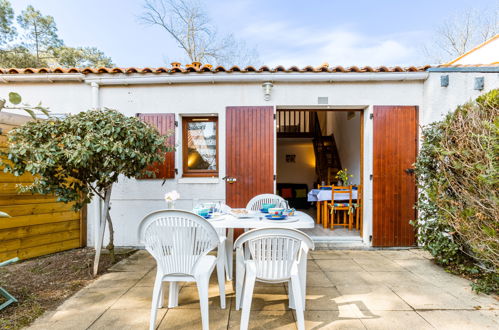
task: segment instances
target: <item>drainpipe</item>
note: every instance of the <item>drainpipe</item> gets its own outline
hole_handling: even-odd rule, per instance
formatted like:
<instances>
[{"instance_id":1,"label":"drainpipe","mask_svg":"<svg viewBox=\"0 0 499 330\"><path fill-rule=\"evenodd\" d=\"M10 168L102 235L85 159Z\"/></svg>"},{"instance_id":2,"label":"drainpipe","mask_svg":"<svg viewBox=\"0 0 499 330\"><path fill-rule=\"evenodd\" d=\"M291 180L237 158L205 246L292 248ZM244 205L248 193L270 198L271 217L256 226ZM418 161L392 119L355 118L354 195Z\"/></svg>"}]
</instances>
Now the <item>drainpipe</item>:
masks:
<instances>
[{"instance_id":1,"label":"drainpipe","mask_svg":"<svg viewBox=\"0 0 499 330\"><path fill-rule=\"evenodd\" d=\"M93 209L92 211L94 220L93 223L94 228L93 229L93 243L94 249L97 245L97 241L100 234L101 218L102 202L100 196L94 196ZM100 108L99 84L95 82L92 82L91 85L92 105L92 109L96 110Z\"/></svg>"},{"instance_id":2,"label":"drainpipe","mask_svg":"<svg viewBox=\"0 0 499 330\"><path fill-rule=\"evenodd\" d=\"M0 74L0 82L8 83L9 82L22 82L20 83L29 82L47 82L49 83L63 81L68 81L81 82L85 79L85 75L80 73L62 73L58 74L52 73L42 74L35 73L31 74Z\"/></svg>"},{"instance_id":3,"label":"drainpipe","mask_svg":"<svg viewBox=\"0 0 499 330\"><path fill-rule=\"evenodd\" d=\"M177 84L200 83L232 83L249 82L262 83L269 82L273 83L278 82L290 83L349 82L365 82L388 81L425 81L428 77L428 72L382 72L380 73L245 73L241 74L233 73L194 74L162 75L141 75L125 76L125 75L101 77L97 76L88 77L84 82L89 83L97 82L100 85L127 85L150 84Z\"/></svg>"},{"instance_id":4,"label":"drainpipe","mask_svg":"<svg viewBox=\"0 0 499 330\"><path fill-rule=\"evenodd\" d=\"M92 108L95 109L99 109L100 107L99 85L99 84L95 82L91 82L92 96Z\"/></svg>"}]
</instances>

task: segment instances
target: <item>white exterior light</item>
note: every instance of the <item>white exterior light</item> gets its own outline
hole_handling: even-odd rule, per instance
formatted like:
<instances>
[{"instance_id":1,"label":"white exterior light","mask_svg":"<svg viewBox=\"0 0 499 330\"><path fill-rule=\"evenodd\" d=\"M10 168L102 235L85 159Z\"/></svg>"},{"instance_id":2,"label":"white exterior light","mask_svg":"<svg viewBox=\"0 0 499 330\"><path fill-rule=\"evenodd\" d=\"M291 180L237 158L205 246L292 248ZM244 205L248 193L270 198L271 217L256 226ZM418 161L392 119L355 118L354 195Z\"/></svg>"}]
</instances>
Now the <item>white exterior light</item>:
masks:
<instances>
[{"instance_id":1,"label":"white exterior light","mask_svg":"<svg viewBox=\"0 0 499 330\"><path fill-rule=\"evenodd\" d=\"M271 97L271 92L273 85L271 82L264 82L262 85L262 87L264 91L264 100L266 101L270 101Z\"/></svg>"}]
</instances>

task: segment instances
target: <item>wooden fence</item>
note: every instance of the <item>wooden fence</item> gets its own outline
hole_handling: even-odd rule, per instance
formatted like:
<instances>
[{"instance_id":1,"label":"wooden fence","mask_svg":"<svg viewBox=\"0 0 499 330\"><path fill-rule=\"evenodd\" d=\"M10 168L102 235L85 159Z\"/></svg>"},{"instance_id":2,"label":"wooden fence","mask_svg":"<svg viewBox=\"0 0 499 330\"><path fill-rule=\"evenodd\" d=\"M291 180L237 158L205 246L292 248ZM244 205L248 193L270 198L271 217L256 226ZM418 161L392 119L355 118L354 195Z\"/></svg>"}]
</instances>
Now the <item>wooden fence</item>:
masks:
<instances>
[{"instance_id":1,"label":"wooden fence","mask_svg":"<svg viewBox=\"0 0 499 330\"><path fill-rule=\"evenodd\" d=\"M13 218L0 218L0 262L16 257L25 259L61 251L86 246L86 211L76 212L72 211L71 205L56 201L55 196L41 195L34 195L30 193L18 193L17 184L28 184L33 182L33 178L29 173L18 177L5 173L0 167L0 210L8 213ZM25 116L4 113L0 113L0 150L5 150L7 146L7 132L16 127L30 120L30 118Z\"/></svg>"}]
</instances>

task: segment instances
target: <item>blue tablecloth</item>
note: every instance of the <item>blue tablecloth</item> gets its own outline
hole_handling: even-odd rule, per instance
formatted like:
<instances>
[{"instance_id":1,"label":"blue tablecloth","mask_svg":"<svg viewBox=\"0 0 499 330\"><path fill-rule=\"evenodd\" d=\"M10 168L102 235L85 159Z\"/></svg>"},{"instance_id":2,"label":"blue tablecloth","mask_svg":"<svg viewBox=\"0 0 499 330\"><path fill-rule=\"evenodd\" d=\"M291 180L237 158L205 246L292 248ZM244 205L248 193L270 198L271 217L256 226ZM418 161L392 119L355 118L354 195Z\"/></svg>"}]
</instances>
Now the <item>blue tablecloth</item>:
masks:
<instances>
[{"instance_id":1,"label":"blue tablecloth","mask_svg":"<svg viewBox=\"0 0 499 330\"><path fill-rule=\"evenodd\" d=\"M332 197L332 190L313 189L309 191L307 200L310 202L325 201L330 201ZM349 193L335 193L335 199L336 201L343 200L348 200L349 198ZM358 191L353 189L352 194L352 199L355 200L358 198Z\"/></svg>"}]
</instances>

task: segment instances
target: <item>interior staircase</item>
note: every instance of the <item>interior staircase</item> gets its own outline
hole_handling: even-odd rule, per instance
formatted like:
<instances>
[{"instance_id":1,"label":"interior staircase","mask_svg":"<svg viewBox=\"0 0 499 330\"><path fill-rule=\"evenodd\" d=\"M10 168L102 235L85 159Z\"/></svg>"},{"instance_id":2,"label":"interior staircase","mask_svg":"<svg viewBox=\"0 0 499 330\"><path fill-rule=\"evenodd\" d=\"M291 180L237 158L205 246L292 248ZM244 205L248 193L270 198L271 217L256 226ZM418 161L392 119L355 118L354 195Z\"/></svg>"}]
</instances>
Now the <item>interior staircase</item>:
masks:
<instances>
[{"instance_id":1,"label":"interior staircase","mask_svg":"<svg viewBox=\"0 0 499 330\"><path fill-rule=\"evenodd\" d=\"M333 134L329 135L323 135L319 117L317 112L311 111L289 110L278 110L277 115L277 138L312 138L314 151L316 162L316 171L318 183L333 184L338 181L335 177L337 173L342 167L335 139Z\"/></svg>"},{"instance_id":2,"label":"interior staircase","mask_svg":"<svg viewBox=\"0 0 499 330\"><path fill-rule=\"evenodd\" d=\"M334 134L328 135L322 135L322 131L319 123L318 116L315 121L313 144L316 161L316 173L318 177L318 183L332 184L337 182L336 175L342 167L337 147L334 136ZM314 116L317 116L316 112Z\"/></svg>"}]
</instances>

